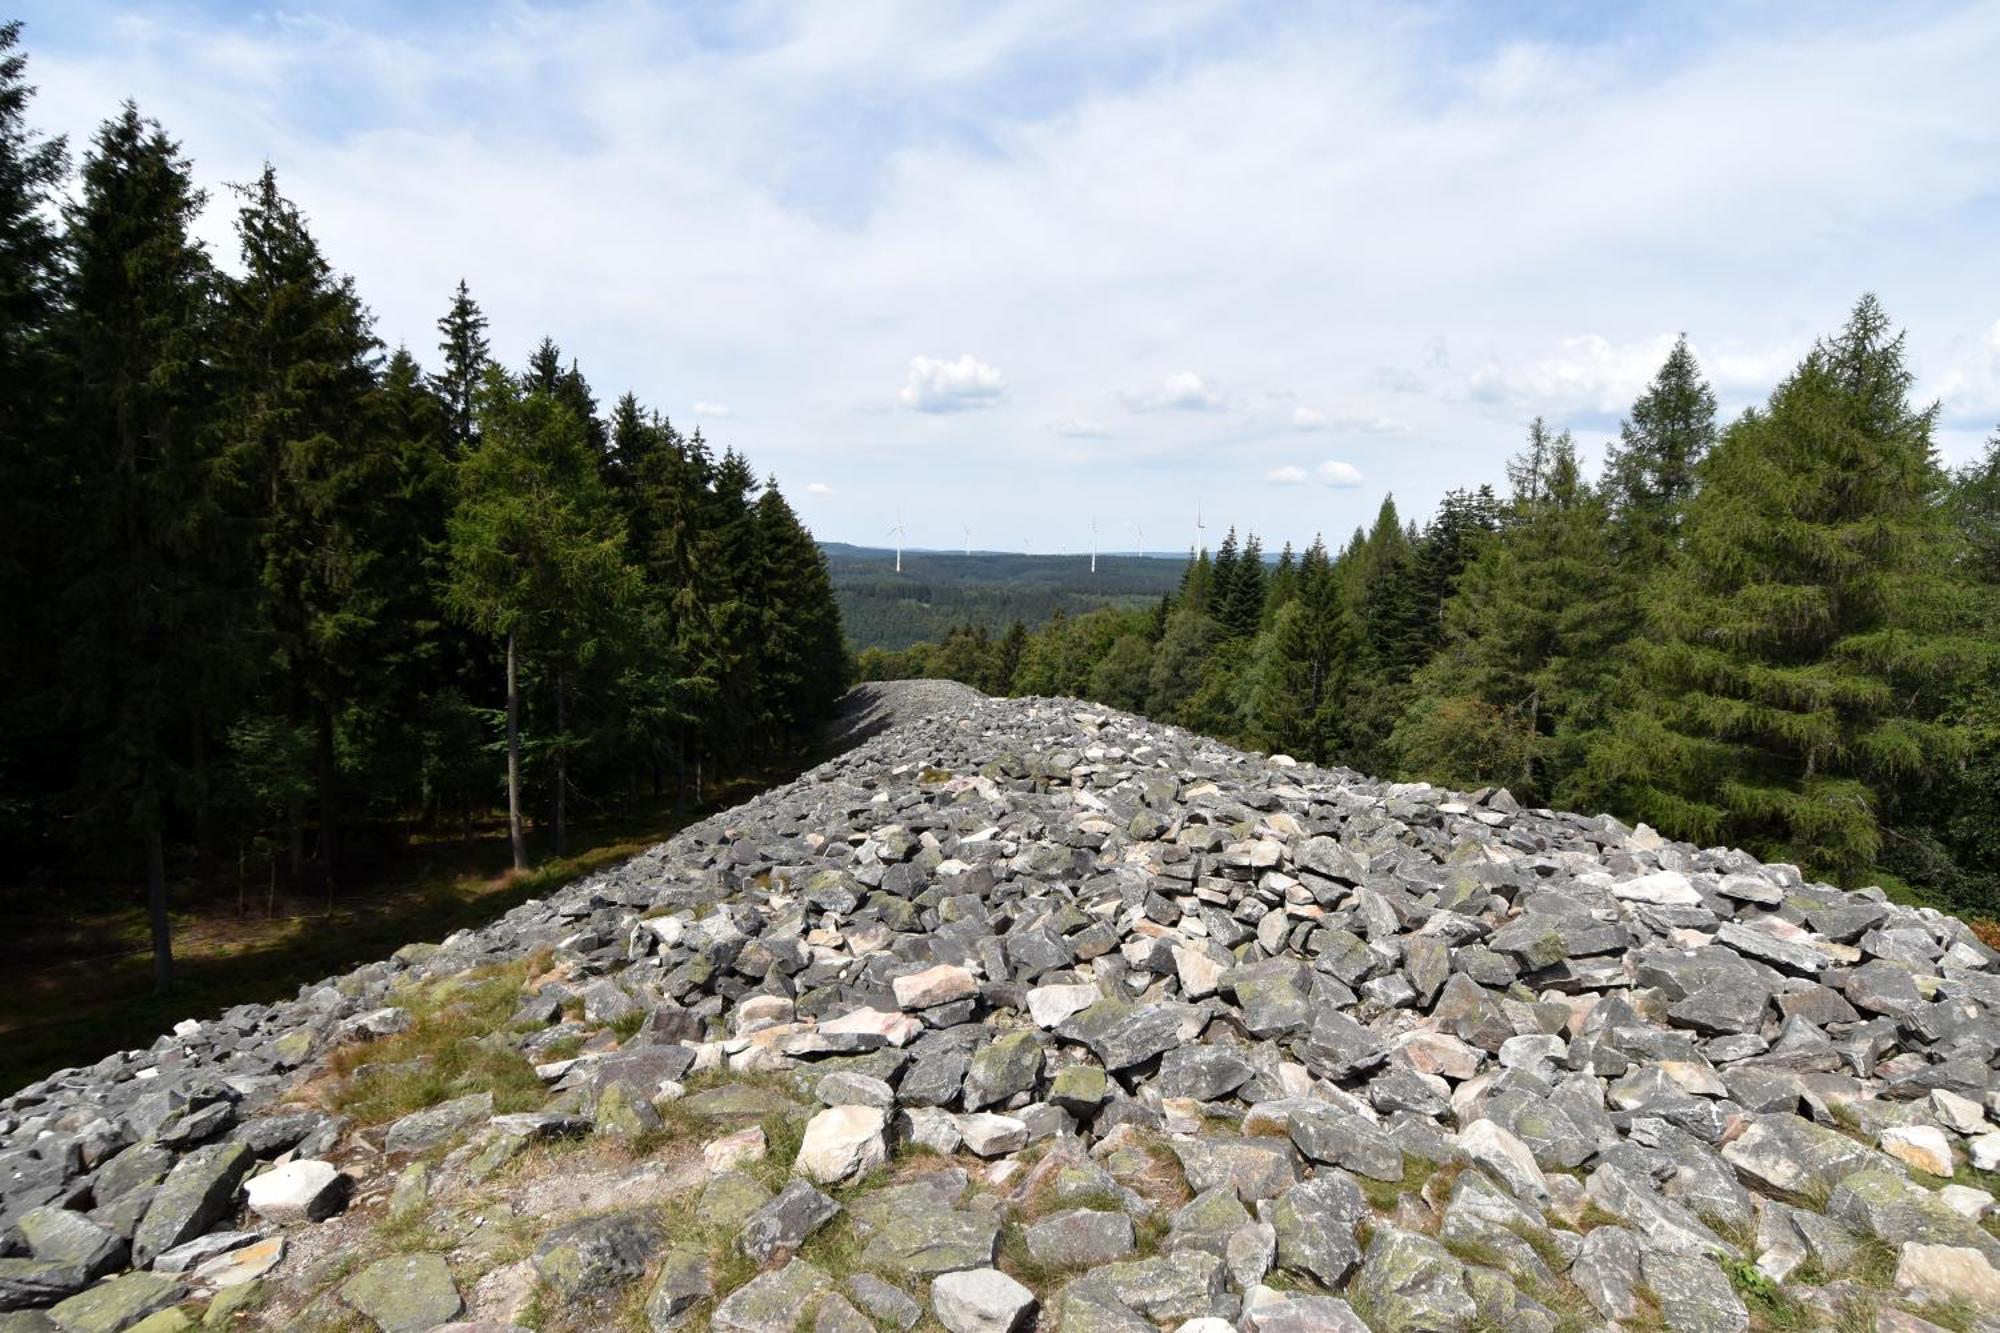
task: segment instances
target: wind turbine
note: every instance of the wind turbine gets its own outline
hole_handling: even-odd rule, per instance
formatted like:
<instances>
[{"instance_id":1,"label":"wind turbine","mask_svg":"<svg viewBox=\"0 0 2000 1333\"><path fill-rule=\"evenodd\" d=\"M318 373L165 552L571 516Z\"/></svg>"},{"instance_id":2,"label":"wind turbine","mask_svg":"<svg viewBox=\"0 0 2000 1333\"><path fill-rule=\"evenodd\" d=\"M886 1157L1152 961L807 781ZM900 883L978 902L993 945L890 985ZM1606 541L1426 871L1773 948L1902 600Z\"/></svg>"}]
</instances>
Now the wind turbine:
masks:
<instances>
[{"instance_id":1,"label":"wind turbine","mask_svg":"<svg viewBox=\"0 0 2000 1333\"><path fill-rule=\"evenodd\" d=\"M1198 557L1205 548L1205 538L1204 534L1205 526L1199 501L1198 500L1197 511L1197 536L1196 553Z\"/></svg>"},{"instance_id":2,"label":"wind turbine","mask_svg":"<svg viewBox=\"0 0 2000 1333\"><path fill-rule=\"evenodd\" d=\"M1143 556L1145 552L1143 529L1138 523L1132 522L1128 524L1136 533L1137 548L1134 554Z\"/></svg>"},{"instance_id":3,"label":"wind turbine","mask_svg":"<svg viewBox=\"0 0 2000 1333\"><path fill-rule=\"evenodd\" d=\"M1091 521L1092 545L1090 571L1094 575L1097 571L1098 525L1093 514Z\"/></svg>"},{"instance_id":4,"label":"wind turbine","mask_svg":"<svg viewBox=\"0 0 2000 1333\"><path fill-rule=\"evenodd\" d=\"M969 526L962 524L965 540L965 555L969 557L971 554L971 536Z\"/></svg>"},{"instance_id":5,"label":"wind turbine","mask_svg":"<svg viewBox=\"0 0 2000 1333\"><path fill-rule=\"evenodd\" d=\"M900 506L896 511L896 524L888 533L895 538L895 572L899 574L903 571L901 565L904 528L900 513Z\"/></svg>"}]
</instances>

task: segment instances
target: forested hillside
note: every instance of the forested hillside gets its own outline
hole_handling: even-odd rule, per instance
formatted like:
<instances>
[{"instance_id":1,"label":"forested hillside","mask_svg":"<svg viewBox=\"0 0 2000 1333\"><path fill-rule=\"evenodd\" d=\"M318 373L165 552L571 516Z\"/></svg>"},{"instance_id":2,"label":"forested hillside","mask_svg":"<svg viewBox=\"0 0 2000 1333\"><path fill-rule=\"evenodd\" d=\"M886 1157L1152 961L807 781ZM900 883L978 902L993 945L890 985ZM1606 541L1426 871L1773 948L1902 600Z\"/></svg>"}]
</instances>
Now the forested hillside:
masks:
<instances>
[{"instance_id":1,"label":"forested hillside","mask_svg":"<svg viewBox=\"0 0 2000 1333\"><path fill-rule=\"evenodd\" d=\"M207 199L180 144L128 102L78 152L33 130L18 24L0 27L0 655L0 850L16 874L148 884L160 984L167 980L167 884L213 867L333 893L359 827L455 827L498 800L509 804L516 865L529 815L551 826L559 853L572 803L683 785L705 765L735 764L799 741L843 687L843 642L823 559L773 482L760 483L745 457L678 430L627 392L604 418L581 368L548 339L511 365L489 350L484 314L460 281L426 368L410 348L385 349L353 281L339 273L271 168L230 192L238 253L227 267L194 236Z\"/></svg>"},{"instance_id":2,"label":"forested hillside","mask_svg":"<svg viewBox=\"0 0 2000 1333\"><path fill-rule=\"evenodd\" d=\"M1678 838L1743 846L1847 882L1898 881L1965 910L2000 911L2000 680L1996 680L1995 592L2000 586L2000 438L1977 465L1949 475L1932 447L1936 408L1913 403L1902 337L1870 297L1756 408L1719 425L1714 398L1684 340L1631 411L1601 476L1586 477L1570 435L1538 420L1507 469L1508 494L1458 489L1420 526L1386 499L1374 524L1332 551L1319 541L1265 568L1254 535L1192 561L1165 606L1055 618L1034 632L963 628L901 654L863 654L863 674L954 676L996 693L1081 695L1271 751L1464 788L1503 784L1524 801L1645 819Z\"/></svg>"},{"instance_id":3,"label":"forested hillside","mask_svg":"<svg viewBox=\"0 0 2000 1333\"><path fill-rule=\"evenodd\" d=\"M1180 578L1179 562L1150 556L1100 555L1093 575L1087 554L904 552L901 573L896 572L894 552L825 542L824 551L849 642L858 649L904 649L922 641L942 639L954 627L980 627L996 635L1016 621L1039 625L1059 612L1071 615L1107 608L1124 609L1153 605L1177 588Z\"/></svg>"}]
</instances>

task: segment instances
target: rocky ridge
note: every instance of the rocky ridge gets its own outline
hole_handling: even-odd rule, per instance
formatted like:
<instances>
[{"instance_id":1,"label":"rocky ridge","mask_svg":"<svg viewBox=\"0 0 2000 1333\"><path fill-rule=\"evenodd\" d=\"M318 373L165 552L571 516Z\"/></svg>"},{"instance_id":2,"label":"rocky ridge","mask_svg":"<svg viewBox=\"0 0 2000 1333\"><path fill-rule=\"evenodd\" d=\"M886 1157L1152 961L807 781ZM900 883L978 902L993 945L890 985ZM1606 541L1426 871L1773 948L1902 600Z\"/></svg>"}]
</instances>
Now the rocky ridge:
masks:
<instances>
[{"instance_id":1,"label":"rocky ridge","mask_svg":"<svg viewBox=\"0 0 2000 1333\"><path fill-rule=\"evenodd\" d=\"M2000 958L1952 917L1826 887L1737 851L1694 848L1609 819L1522 809L1503 791L1456 794L1265 758L1074 700L991 700L959 687L923 682L860 693L856 747L791 783L500 920L306 989L291 1003L242 1007L0 1100L0 1333L192 1328L947 1330L1475 1330L1999 1329Z\"/></svg>"}]
</instances>

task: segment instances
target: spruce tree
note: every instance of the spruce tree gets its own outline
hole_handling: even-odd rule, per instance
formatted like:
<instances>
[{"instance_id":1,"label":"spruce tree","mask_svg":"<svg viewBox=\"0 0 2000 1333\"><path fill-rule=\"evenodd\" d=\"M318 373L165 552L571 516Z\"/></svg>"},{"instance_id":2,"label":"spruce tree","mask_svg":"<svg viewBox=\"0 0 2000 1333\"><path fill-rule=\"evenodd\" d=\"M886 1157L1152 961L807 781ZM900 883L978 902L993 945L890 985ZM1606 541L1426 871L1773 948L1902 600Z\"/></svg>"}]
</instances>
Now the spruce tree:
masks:
<instances>
[{"instance_id":1,"label":"spruce tree","mask_svg":"<svg viewBox=\"0 0 2000 1333\"><path fill-rule=\"evenodd\" d=\"M1700 488L1681 525L1683 558L1646 590L1657 642L1642 648L1639 665L1647 693L1602 739L1572 789L1654 822L1677 836L1742 845L1845 878L1861 875L1880 855L1883 823L1902 788L1918 783L1966 751L1964 732L1944 719L1946 700L1986 651L1965 629L1970 600L1951 557L1953 539L1931 436L1937 409L1911 407L1903 341L1873 296L1860 300L1840 334L1820 342L1766 404L1733 423L1700 468Z\"/></svg>"},{"instance_id":2,"label":"spruce tree","mask_svg":"<svg viewBox=\"0 0 2000 1333\"><path fill-rule=\"evenodd\" d=\"M59 237L51 222L51 204L68 168L64 140L38 135L26 122L34 90L26 81L26 56L19 51L20 22L0 23L0 640L14 649L0 652L0 828L26 840L39 839L52 824L47 798L51 775L63 773L66 744L54 722L61 685L51 653L28 650L25 645L52 644L63 631L46 590L64 577L65 532L71 510L87 502L72 490L61 450L47 447L55 421L57 367L50 337L59 302Z\"/></svg>"},{"instance_id":3,"label":"spruce tree","mask_svg":"<svg viewBox=\"0 0 2000 1333\"><path fill-rule=\"evenodd\" d=\"M1331 761L1342 742L1341 717L1349 680L1359 652L1359 636L1322 541L1317 536L1298 565L1295 595L1279 608L1270 627L1258 640L1250 714L1250 736L1259 747L1320 763Z\"/></svg>"},{"instance_id":4,"label":"spruce tree","mask_svg":"<svg viewBox=\"0 0 2000 1333\"><path fill-rule=\"evenodd\" d=\"M457 502L449 521L451 563L446 605L469 626L502 640L505 655L507 784L510 838L517 870L527 866L522 798L521 680L524 660L533 660L554 678L559 703L563 698L560 673L581 663L601 647L618 610L627 604L634 588L620 516L603 487L584 427L553 393L529 390L497 368L489 367L480 395L479 445L458 464ZM566 776L560 769L566 752L558 721L556 786L560 798Z\"/></svg>"},{"instance_id":5,"label":"spruce tree","mask_svg":"<svg viewBox=\"0 0 2000 1333\"><path fill-rule=\"evenodd\" d=\"M1604 574L1612 556L1603 499L1582 478L1574 445L1566 434L1554 438L1532 493L1519 496L1503 530L1486 541L1459 581L1444 615L1442 648L1413 680L1413 698L1396 725L1389 749L1401 770L1452 786L1506 783L1521 797L1542 797L1573 767L1591 729L1596 725L1623 625L1607 608Z\"/></svg>"},{"instance_id":6,"label":"spruce tree","mask_svg":"<svg viewBox=\"0 0 2000 1333\"><path fill-rule=\"evenodd\" d=\"M67 442L83 504L67 537L77 558L58 602L68 630L61 645L71 721L85 746L82 774L89 828L125 832L136 842L146 881L156 991L165 992L172 978L164 829L171 810L196 795L191 735L224 719L242 619L216 542L218 514L205 426L212 403L204 352L209 330L213 274L202 246L189 234L204 200L177 145L129 103L98 131L83 167L79 200L66 211L69 270L67 314L61 328Z\"/></svg>"},{"instance_id":7,"label":"spruce tree","mask_svg":"<svg viewBox=\"0 0 2000 1333\"><path fill-rule=\"evenodd\" d=\"M1671 546L1683 510L1693 496L1700 463L1714 444L1716 401L1682 335L1645 393L1635 402L1630 417L1621 424L1620 439L1607 453L1604 484L1619 525L1621 553L1639 560L1659 559Z\"/></svg>"},{"instance_id":8,"label":"spruce tree","mask_svg":"<svg viewBox=\"0 0 2000 1333\"><path fill-rule=\"evenodd\" d=\"M396 456L374 426L372 406L381 349L351 278L334 275L296 206L281 194L268 163L256 184L238 187L241 276L227 283L217 361L225 394L219 424L225 465L238 487L261 604L261 625L268 647L271 708L313 734L320 863L330 873L336 865L339 824L337 734L343 708L355 692L373 680L388 601L405 576L380 558L385 533L402 523L395 491ZM302 822L295 814L290 835L294 873L303 868Z\"/></svg>"},{"instance_id":9,"label":"spruce tree","mask_svg":"<svg viewBox=\"0 0 2000 1333\"><path fill-rule=\"evenodd\" d=\"M486 318L461 277L448 312L438 320L442 369L429 383L444 407L446 451L453 460L463 456L476 442L476 398L490 355Z\"/></svg>"}]
</instances>

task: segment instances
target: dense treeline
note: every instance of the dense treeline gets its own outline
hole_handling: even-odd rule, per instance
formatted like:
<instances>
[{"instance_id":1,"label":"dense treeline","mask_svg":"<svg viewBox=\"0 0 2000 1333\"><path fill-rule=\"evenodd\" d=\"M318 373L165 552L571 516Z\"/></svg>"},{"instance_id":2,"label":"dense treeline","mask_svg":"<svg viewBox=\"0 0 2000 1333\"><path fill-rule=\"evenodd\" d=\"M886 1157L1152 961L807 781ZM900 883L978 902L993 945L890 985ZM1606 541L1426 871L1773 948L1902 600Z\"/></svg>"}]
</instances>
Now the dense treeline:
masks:
<instances>
[{"instance_id":1,"label":"dense treeline","mask_svg":"<svg viewBox=\"0 0 2000 1333\"><path fill-rule=\"evenodd\" d=\"M875 648L895 650L938 639L962 625L1000 633L1016 620L1039 625L1059 611L1071 616L1107 607L1126 609L1151 605L1176 587L1179 571L1176 560L1129 555L1101 555L1096 574L1086 575L1088 556L1073 554L1028 555L1016 553L904 552L902 573L897 573L891 553L829 542L823 545L849 643L860 651Z\"/></svg>"},{"instance_id":2,"label":"dense treeline","mask_svg":"<svg viewBox=\"0 0 2000 1333\"><path fill-rule=\"evenodd\" d=\"M965 629L903 653L862 653L862 675L950 675L995 692L1079 695L1296 757L1467 788L1501 784L1533 803L1615 812L1703 843L1743 845L1844 881L1899 880L1964 909L2000 910L2000 685L1994 648L2000 571L2000 438L1955 477L1941 467L1931 441L1937 408L1912 405L1903 342L1874 298L1866 298L1760 406L1719 427L1715 399L1683 340L1632 410L1599 478L1586 477L1571 437L1538 420L1506 470L1510 494L1454 490L1426 525L1404 524L1392 500L1336 554L1317 542L1266 567L1255 536L1190 560L1178 591L1151 610L1055 618L1036 632Z\"/></svg>"},{"instance_id":3,"label":"dense treeline","mask_svg":"<svg viewBox=\"0 0 2000 1333\"><path fill-rule=\"evenodd\" d=\"M179 145L129 103L97 131L72 181L65 144L32 132L17 24L0 27L0 669L0 841L11 863L144 875L162 985L168 977L166 889L170 874L249 859L294 884L332 891L347 860L346 835L367 826L464 821L506 793L516 865L524 863L523 812L538 811L561 852L572 798L697 786L702 765L765 756L798 742L841 690L845 649L823 559L773 483L760 484L744 457L683 433L626 393L604 421L583 373L546 338L517 372L490 356L483 315L462 281L443 319L436 369L427 374L406 348L386 354L352 281L335 272L270 168L234 192L238 262L227 272L192 234L206 200Z\"/></svg>"}]
</instances>

